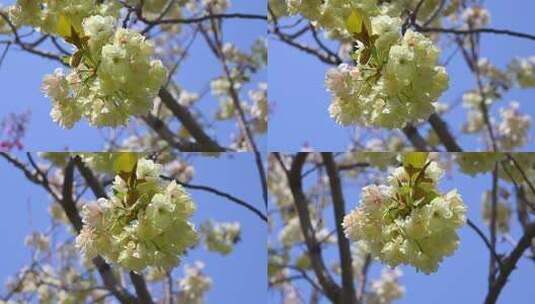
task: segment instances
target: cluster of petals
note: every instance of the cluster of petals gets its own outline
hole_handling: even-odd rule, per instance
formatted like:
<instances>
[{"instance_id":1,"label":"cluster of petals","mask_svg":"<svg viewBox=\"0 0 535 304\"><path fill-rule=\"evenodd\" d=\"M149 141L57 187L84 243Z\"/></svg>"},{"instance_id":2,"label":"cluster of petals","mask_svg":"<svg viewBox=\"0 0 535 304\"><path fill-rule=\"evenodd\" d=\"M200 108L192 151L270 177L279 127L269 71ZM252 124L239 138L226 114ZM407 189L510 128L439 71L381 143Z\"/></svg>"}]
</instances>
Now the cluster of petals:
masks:
<instances>
[{"instance_id":1,"label":"cluster of petals","mask_svg":"<svg viewBox=\"0 0 535 304\"><path fill-rule=\"evenodd\" d=\"M120 28L116 30L114 17L97 15L86 18L83 22L83 39L87 39L83 46L83 50L78 50L71 59L72 70L66 76L61 69L57 69L53 74L47 75L43 78L42 90L52 101L53 107L51 113L53 120L65 128L70 128L83 117L92 125L101 127L106 126L115 127L126 124L131 116L143 115L149 112L152 107L153 100L167 76L167 71L160 60L152 60L151 57L154 53L154 46L140 34L132 30ZM77 62L73 64L76 56L78 56Z\"/></svg>"},{"instance_id":2,"label":"cluster of petals","mask_svg":"<svg viewBox=\"0 0 535 304\"><path fill-rule=\"evenodd\" d=\"M345 217L342 224L346 235L349 239L361 242L370 253L392 267L402 264L411 264L418 270L427 273L435 272L444 257L452 255L457 248L459 243L457 231L465 222L466 208L460 195L455 189L445 193L441 193L436 186L443 173L442 169L434 162L430 162L427 166L418 169L401 166L394 170L386 185L370 185L363 188L359 205Z\"/></svg>"},{"instance_id":3,"label":"cluster of petals","mask_svg":"<svg viewBox=\"0 0 535 304\"><path fill-rule=\"evenodd\" d=\"M132 176L125 180L124 174L117 175L113 183L113 195L109 198L101 198L95 203L87 204L82 208L83 227L76 240L76 245L84 254L87 260L99 254L109 262L115 263L127 269L139 272L150 266L169 269L179 264L179 258L190 247L196 244L198 237L194 225L188 221L195 209L194 204L186 191L179 185L173 181L164 186L160 183L161 166L148 159L140 159Z\"/></svg>"},{"instance_id":4,"label":"cluster of petals","mask_svg":"<svg viewBox=\"0 0 535 304\"><path fill-rule=\"evenodd\" d=\"M373 45L368 47L361 47L351 55L358 61L357 66L344 63L335 68L328 70L326 78L326 86L333 96L329 109L330 116L338 123L342 125L350 125L354 124L370 127L399 128L410 122L427 119L435 110L434 104L444 91L448 88L449 82L448 75L444 67L438 65L439 51L431 39L419 33L408 29L402 36L401 31L402 18L379 15L371 18L371 29L374 37Z\"/></svg>"}]
</instances>

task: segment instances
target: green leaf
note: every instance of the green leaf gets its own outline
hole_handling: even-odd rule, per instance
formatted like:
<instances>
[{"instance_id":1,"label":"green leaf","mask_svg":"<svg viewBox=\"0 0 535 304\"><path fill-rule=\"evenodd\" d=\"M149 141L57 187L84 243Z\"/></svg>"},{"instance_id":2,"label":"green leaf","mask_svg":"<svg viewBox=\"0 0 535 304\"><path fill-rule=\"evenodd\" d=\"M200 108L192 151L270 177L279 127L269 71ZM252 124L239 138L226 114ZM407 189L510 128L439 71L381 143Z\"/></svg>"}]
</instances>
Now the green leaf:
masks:
<instances>
[{"instance_id":1,"label":"green leaf","mask_svg":"<svg viewBox=\"0 0 535 304\"><path fill-rule=\"evenodd\" d=\"M354 8L349 16L346 20L346 30L353 35L357 34L357 35L365 32L367 37L371 36L372 32L371 20L368 14L358 8Z\"/></svg>"},{"instance_id":2,"label":"green leaf","mask_svg":"<svg viewBox=\"0 0 535 304\"><path fill-rule=\"evenodd\" d=\"M138 157L137 153L128 152L126 153L120 153L120 155L115 159L113 164L113 168L116 173L120 173L123 172L128 173L132 172L134 168L137 163Z\"/></svg>"},{"instance_id":3,"label":"green leaf","mask_svg":"<svg viewBox=\"0 0 535 304\"><path fill-rule=\"evenodd\" d=\"M61 37L66 38L71 36L71 34L72 24L71 19L67 16L63 14L60 14L57 25L57 31Z\"/></svg>"},{"instance_id":4,"label":"green leaf","mask_svg":"<svg viewBox=\"0 0 535 304\"><path fill-rule=\"evenodd\" d=\"M62 62L66 64L70 64L71 60L71 56L63 56L62 58Z\"/></svg>"},{"instance_id":5,"label":"green leaf","mask_svg":"<svg viewBox=\"0 0 535 304\"><path fill-rule=\"evenodd\" d=\"M402 155L402 163L404 167L408 167L411 166L415 168L422 168L425 166L429 152L410 152Z\"/></svg>"},{"instance_id":6,"label":"green leaf","mask_svg":"<svg viewBox=\"0 0 535 304\"><path fill-rule=\"evenodd\" d=\"M75 26L71 26L70 35L71 36L65 37L64 36L65 41L69 43L74 45L80 49L83 49L84 45L83 41L79 34L74 27Z\"/></svg>"},{"instance_id":7,"label":"green leaf","mask_svg":"<svg viewBox=\"0 0 535 304\"><path fill-rule=\"evenodd\" d=\"M352 34L356 33L360 33L362 30L362 25L363 23L362 18L362 14L357 10L352 10L351 14L349 16L346 20L346 27L348 31Z\"/></svg>"}]
</instances>

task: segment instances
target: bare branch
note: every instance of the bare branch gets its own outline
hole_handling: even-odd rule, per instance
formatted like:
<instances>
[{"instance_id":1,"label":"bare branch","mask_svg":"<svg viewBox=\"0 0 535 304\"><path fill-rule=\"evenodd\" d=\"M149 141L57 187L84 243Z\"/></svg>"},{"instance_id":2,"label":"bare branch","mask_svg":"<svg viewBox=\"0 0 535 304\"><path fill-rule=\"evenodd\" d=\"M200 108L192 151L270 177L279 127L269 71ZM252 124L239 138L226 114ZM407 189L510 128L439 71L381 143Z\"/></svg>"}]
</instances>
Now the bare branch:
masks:
<instances>
[{"instance_id":1,"label":"bare branch","mask_svg":"<svg viewBox=\"0 0 535 304\"><path fill-rule=\"evenodd\" d=\"M516 196L517 213L517 217L521 225L524 232L525 233L529 226L529 217L528 212L526 207L528 206L523 187L517 187L519 188L515 188ZM532 257L535 262L535 243L532 243L531 247Z\"/></svg>"},{"instance_id":2,"label":"bare branch","mask_svg":"<svg viewBox=\"0 0 535 304\"><path fill-rule=\"evenodd\" d=\"M366 287L368 278L368 273L371 263L371 255L367 254L365 258L364 263L359 274L359 279L360 283L359 288L357 294L357 300L362 301L365 294Z\"/></svg>"},{"instance_id":3,"label":"bare branch","mask_svg":"<svg viewBox=\"0 0 535 304\"><path fill-rule=\"evenodd\" d=\"M273 28L271 31L279 40L293 47L305 52L318 58L322 62L331 65L338 65L343 62L339 59L341 58L331 56L331 54L327 53L325 54L319 50L300 43L295 41L296 40L289 35L282 32L280 27L276 16L268 5L268 10L271 16L273 24Z\"/></svg>"},{"instance_id":4,"label":"bare branch","mask_svg":"<svg viewBox=\"0 0 535 304\"><path fill-rule=\"evenodd\" d=\"M451 134L446 123L442 120L438 114L433 113L428 120L432 127L434 131L435 131L439 138L446 148L448 152L463 152L462 148L458 145L455 139Z\"/></svg>"},{"instance_id":5,"label":"bare branch","mask_svg":"<svg viewBox=\"0 0 535 304\"><path fill-rule=\"evenodd\" d=\"M504 261L503 266L499 274L494 283L490 289L487 295L484 304L494 304L497 300L500 293L507 282L509 276L515 268L518 261L522 256L524 251L532 245L532 241L535 236L535 223L530 223L527 227L523 236L519 241L517 245L509 255Z\"/></svg>"},{"instance_id":6,"label":"bare branch","mask_svg":"<svg viewBox=\"0 0 535 304\"><path fill-rule=\"evenodd\" d=\"M250 127L248 124L238 93L235 87L235 81L230 69L228 61L223 50L223 40L217 35L218 31L214 29L218 26L215 24L214 20L211 20L214 34L214 43L212 43L215 47L214 55L219 58L225 75L229 83L229 95L233 103L238 120L238 124L245 137L249 150L253 151L260 180L263 198L266 209L267 209L267 181L264 167L261 155L257 145ZM208 42L211 40L208 35L203 35Z\"/></svg>"},{"instance_id":7,"label":"bare branch","mask_svg":"<svg viewBox=\"0 0 535 304\"><path fill-rule=\"evenodd\" d=\"M268 16L255 14L237 13L226 13L224 14L211 14L199 17L187 18L178 18L158 20L151 21L143 18L141 20L148 24L186 24L197 23L210 20L219 19L242 19L257 20L266 21Z\"/></svg>"},{"instance_id":8,"label":"bare branch","mask_svg":"<svg viewBox=\"0 0 535 304\"><path fill-rule=\"evenodd\" d=\"M438 33L446 33L458 35L469 35L485 33L488 34L505 35L513 37L535 40L535 35L509 30L504 29L484 28L468 29L464 30L464 29L441 28L425 27L419 25L415 23L413 25L416 31L429 33L433 32Z\"/></svg>"},{"instance_id":9,"label":"bare branch","mask_svg":"<svg viewBox=\"0 0 535 304\"><path fill-rule=\"evenodd\" d=\"M492 246L490 242L480 228L479 228L469 219L467 219L467 222L468 226L472 228L484 242L486 246L494 257L496 261L500 264L500 268L502 267L501 260L499 256L496 252L494 248Z\"/></svg>"},{"instance_id":10,"label":"bare branch","mask_svg":"<svg viewBox=\"0 0 535 304\"><path fill-rule=\"evenodd\" d=\"M287 175L298 216L313 269L319 282L327 297L334 303L340 303L341 295L341 289L332 278L323 261L321 246L316 239L315 233L312 224L308 208L308 201L303 191L302 185L301 172L308 154L306 153L298 153L295 157L290 170Z\"/></svg>"},{"instance_id":11,"label":"bare branch","mask_svg":"<svg viewBox=\"0 0 535 304\"><path fill-rule=\"evenodd\" d=\"M186 107L183 106L178 103L167 89L162 87L159 92L159 96L166 107L173 113L176 118L180 120L183 125L197 142L198 144L202 146L202 151L207 152L224 152L224 149L220 146L212 139L208 136Z\"/></svg>"},{"instance_id":12,"label":"bare branch","mask_svg":"<svg viewBox=\"0 0 535 304\"><path fill-rule=\"evenodd\" d=\"M140 301L140 303L152 304L153 302L152 298L149 291L145 281L142 275L136 274L135 272L131 271L128 273L133 284Z\"/></svg>"},{"instance_id":13,"label":"bare branch","mask_svg":"<svg viewBox=\"0 0 535 304\"><path fill-rule=\"evenodd\" d=\"M179 151L190 152L196 152L203 151L203 146L197 143L189 142L185 142L176 137L173 133L164 122L157 117L150 113L140 118L164 140L172 147Z\"/></svg>"},{"instance_id":14,"label":"bare branch","mask_svg":"<svg viewBox=\"0 0 535 304\"><path fill-rule=\"evenodd\" d=\"M497 271L496 267L496 263L498 259L495 258L496 245L497 223L497 211L498 189L498 163L495 163L494 169L492 173L492 181L491 204L490 227L490 240L492 251L490 256L489 267L489 277L488 275L489 289L490 289L494 282L495 276Z\"/></svg>"},{"instance_id":15,"label":"bare branch","mask_svg":"<svg viewBox=\"0 0 535 304\"><path fill-rule=\"evenodd\" d=\"M402 128L403 133L404 133L409 140L416 149L418 151L429 151L431 150L428 145L424 138L419 134L418 129L414 126L410 124L407 124L406 126Z\"/></svg>"},{"instance_id":16,"label":"bare branch","mask_svg":"<svg viewBox=\"0 0 535 304\"><path fill-rule=\"evenodd\" d=\"M354 280L351 254L349 242L344 233L342 223L345 212L345 203L341 186L340 178L337 171L336 164L332 155L332 153L322 153L322 157L324 162L329 180L333 205L335 223L337 234L338 246L341 264L342 278L342 298L340 302L350 304L356 302L356 294L354 284Z\"/></svg>"}]
</instances>

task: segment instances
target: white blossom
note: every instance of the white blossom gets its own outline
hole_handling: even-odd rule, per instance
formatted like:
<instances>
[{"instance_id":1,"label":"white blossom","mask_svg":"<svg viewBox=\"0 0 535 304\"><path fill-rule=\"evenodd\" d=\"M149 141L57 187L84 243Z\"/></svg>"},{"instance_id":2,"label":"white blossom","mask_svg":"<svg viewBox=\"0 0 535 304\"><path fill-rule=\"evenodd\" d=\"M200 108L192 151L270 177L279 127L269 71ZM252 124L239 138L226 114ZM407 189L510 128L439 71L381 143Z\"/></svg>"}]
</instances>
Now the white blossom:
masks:
<instances>
[{"instance_id":1,"label":"white blossom","mask_svg":"<svg viewBox=\"0 0 535 304\"><path fill-rule=\"evenodd\" d=\"M499 139L502 149L509 151L526 144L530 140L531 117L526 114L522 114L519 110L519 102L511 102L508 108L504 108L500 109L500 115L502 120L498 127Z\"/></svg>"}]
</instances>

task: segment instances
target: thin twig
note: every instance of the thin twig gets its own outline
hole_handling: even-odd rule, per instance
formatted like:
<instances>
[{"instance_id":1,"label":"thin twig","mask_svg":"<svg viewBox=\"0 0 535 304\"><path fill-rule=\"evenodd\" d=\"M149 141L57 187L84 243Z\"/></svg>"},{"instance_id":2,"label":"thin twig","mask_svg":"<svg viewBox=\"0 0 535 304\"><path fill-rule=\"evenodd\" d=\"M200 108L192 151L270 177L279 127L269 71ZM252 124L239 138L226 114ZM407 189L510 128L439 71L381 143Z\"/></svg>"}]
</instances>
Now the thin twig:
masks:
<instances>
[{"instance_id":1,"label":"thin twig","mask_svg":"<svg viewBox=\"0 0 535 304\"><path fill-rule=\"evenodd\" d=\"M493 248L490 242L485 235L482 230L469 219L467 219L467 223L469 227L473 229L483 241L489 250L496 260L500 265L500 269L502 267L500 258L496 252Z\"/></svg>"},{"instance_id":2,"label":"thin twig","mask_svg":"<svg viewBox=\"0 0 535 304\"><path fill-rule=\"evenodd\" d=\"M186 188L205 191L227 199L253 212L264 221L267 222L267 216L262 213L259 209L241 199L238 198L230 194L211 187L200 185L196 185L182 182L176 179L167 176L161 175L160 177L165 180L171 181L175 181L176 183L181 185Z\"/></svg>"},{"instance_id":3,"label":"thin twig","mask_svg":"<svg viewBox=\"0 0 535 304\"><path fill-rule=\"evenodd\" d=\"M427 27L421 26L417 24L413 24L416 31L423 32L428 32L447 33L459 35L469 35L485 33L500 35L505 35L519 38L523 38L533 40L535 40L535 35L509 30L503 29L486 28L466 29L437 28Z\"/></svg>"}]
</instances>

